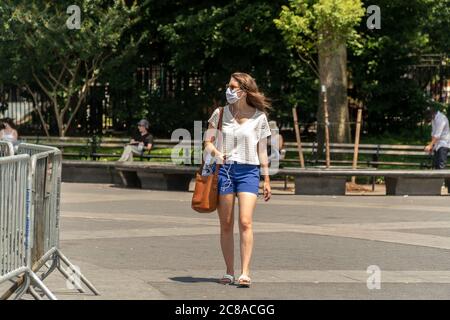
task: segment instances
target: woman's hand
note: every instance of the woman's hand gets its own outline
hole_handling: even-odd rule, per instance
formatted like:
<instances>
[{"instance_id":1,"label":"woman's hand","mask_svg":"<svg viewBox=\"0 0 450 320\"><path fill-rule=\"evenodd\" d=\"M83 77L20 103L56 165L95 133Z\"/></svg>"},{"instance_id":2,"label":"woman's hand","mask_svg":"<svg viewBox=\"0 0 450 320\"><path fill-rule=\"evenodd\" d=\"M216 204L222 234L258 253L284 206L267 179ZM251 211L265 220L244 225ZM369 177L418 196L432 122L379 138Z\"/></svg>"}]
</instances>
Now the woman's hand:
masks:
<instances>
[{"instance_id":1,"label":"woman's hand","mask_svg":"<svg viewBox=\"0 0 450 320\"><path fill-rule=\"evenodd\" d=\"M215 150L213 154L213 155L216 159L218 162L219 163L223 163L224 161L224 154L221 152L217 150Z\"/></svg>"},{"instance_id":2,"label":"woman's hand","mask_svg":"<svg viewBox=\"0 0 450 320\"><path fill-rule=\"evenodd\" d=\"M271 191L270 180L265 178L263 186L263 190L264 200L267 201L271 198Z\"/></svg>"}]
</instances>

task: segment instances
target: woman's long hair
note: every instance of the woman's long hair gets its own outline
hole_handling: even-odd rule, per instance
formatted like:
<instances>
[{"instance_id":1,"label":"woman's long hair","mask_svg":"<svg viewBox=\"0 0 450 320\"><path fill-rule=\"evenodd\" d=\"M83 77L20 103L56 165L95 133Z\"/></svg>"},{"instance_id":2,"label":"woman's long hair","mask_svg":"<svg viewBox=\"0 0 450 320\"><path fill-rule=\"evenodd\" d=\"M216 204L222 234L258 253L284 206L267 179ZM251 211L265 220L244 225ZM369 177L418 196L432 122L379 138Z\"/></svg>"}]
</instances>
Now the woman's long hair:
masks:
<instances>
[{"instance_id":1,"label":"woman's long hair","mask_svg":"<svg viewBox=\"0 0 450 320\"><path fill-rule=\"evenodd\" d=\"M241 89L247 93L246 100L247 104L267 114L271 107L271 100L264 95L261 91L259 91L258 87L255 81L249 74L240 72L235 72L230 76L234 79L239 83Z\"/></svg>"},{"instance_id":2,"label":"woman's long hair","mask_svg":"<svg viewBox=\"0 0 450 320\"><path fill-rule=\"evenodd\" d=\"M8 118L2 118L4 119L0 119L0 123L1 125L0 129L4 129L4 124L8 124L12 129L17 130L17 128L13 120L14 119Z\"/></svg>"}]
</instances>

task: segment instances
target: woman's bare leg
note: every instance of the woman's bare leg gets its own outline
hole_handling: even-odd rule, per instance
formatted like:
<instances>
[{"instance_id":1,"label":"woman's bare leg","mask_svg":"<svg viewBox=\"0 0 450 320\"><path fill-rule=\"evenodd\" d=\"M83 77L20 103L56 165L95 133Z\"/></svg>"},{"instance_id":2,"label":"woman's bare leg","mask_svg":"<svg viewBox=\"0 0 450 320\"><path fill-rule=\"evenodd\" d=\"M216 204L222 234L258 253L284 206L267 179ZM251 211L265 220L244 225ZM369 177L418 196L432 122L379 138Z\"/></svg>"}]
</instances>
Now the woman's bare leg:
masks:
<instances>
[{"instance_id":1,"label":"woman's bare leg","mask_svg":"<svg viewBox=\"0 0 450 320\"><path fill-rule=\"evenodd\" d=\"M233 192L232 194L220 195L218 204L217 209L219 215L221 235L220 239L222 251L227 269L226 273L234 276L234 237L233 232L234 222L234 203L235 195Z\"/></svg>"},{"instance_id":2,"label":"woman's bare leg","mask_svg":"<svg viewBox=\"0 0 450 320\"><path fill-rule=\"evenodd\" d=\"M239 205L239 218L240 240L241 262L241 270L243 275L249 275L250 269L250 263L252 254L253 244L253 230L252 225L253 213L256 205L257 195L252 193L244 192L238 193Z\"/></svg>"}]
</instances>

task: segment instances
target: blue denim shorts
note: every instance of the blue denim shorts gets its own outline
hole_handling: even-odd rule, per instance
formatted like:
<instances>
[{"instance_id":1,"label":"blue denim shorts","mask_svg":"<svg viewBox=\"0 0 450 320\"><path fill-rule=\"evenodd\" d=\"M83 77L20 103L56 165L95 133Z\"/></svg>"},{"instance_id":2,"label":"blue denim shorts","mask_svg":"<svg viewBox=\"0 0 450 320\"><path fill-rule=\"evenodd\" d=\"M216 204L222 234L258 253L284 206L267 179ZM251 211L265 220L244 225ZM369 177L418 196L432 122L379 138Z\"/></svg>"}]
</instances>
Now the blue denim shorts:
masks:
<instances>
[{"instance_id":1,"label":"blue denim shorts","mask_svg":"<svg viewBox=\"0 0 450 320\"><path fill-rule=\"evenodd\" d=\"M220 167L218 177L218 191L220 195L234 193L245 192L249 192L258 195L260 176L260 169L259 165L245 164L236 162L232 162L223 164Z\"/></svg>"}]
</instances>

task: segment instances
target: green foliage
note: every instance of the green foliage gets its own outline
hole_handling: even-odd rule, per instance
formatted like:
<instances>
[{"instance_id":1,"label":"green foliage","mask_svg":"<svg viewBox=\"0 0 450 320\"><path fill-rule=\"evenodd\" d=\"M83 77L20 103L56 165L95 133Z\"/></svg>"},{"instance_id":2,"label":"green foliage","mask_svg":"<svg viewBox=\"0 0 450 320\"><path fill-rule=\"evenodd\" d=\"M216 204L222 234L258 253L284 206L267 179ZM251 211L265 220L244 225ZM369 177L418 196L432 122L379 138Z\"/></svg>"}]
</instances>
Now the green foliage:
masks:
<instances>
[{"instance_id":1,"label":"green foliage","mask_svg":"<svg viewBox=\"0 0 450 320\"><path fill-rule=\"evenodd\" d=\"M423 90L415 80L405 77L411 64L417 62L414 57L423 52L435 52L434 46L440 43L440 53L448 33L442 32L441 26L448 22L448 7L442 4L449 1L413 0L381 0L376 3L368 1L300 1L260 1L218 0L212 6L210 1L181 2L146 0L140 8L140 21L132 29L131 34L148 33L148 41L142 42L138 54L124 60L120 68L116 65L107 78L109 83L124 96L128 95L131 99L131 108L127 110L118 109L125 119L137 118L146 115L153 124L153 129L165 135L171 132L171 126L191 128L193 119L206 119L214 101L224 105L224 85L231 73L238 70L251 73L265 93L275 101L271 117L285 124L292 124L291 107L297 104L301 122L313 122L318 105L317 96L318 81L316 75L302 60L316 61L317 44L321 41L319 30L327 30L326 36L339 37L349 45L348 64L352 88L349 93L352 97L362 99L365 103L370 135L390 131L396 133L402 126L410 130L420 122L424 103ZM137 67L160 63L172 67L182 79L197 75L202 78L202 91L176 92L173 98L159 96L159 92L145 93L145 87L126 92L136 86L132 71ZM364 9L372 4L381 6L382 30L367 30Z\"/></svg>"},{"instance_id":2,"label":"green foliage","mask_svg":"<svg viewBox=\"0 0 450 320\"><path fill-rule=\"evenodd\" d=\"M302 56L306 56L310 63L314 65L312 55L317 53L317 49L323 42L332 40L337 43L350 43L357 44L358 35L355 31L355 26L359 24L364 13L361 0L289 0L289 6L283 5L279 18L274 19L274 23L281 32L289 48L295 49Z\"/></svg>"},{"instance_id":3,"label":"green foliage","mask_svg":"<svg viewBox=\"0 0 450 320\"><path fill-rule=\"evenodd\" d=\"M404 130L409 131L414 130L423 119L423 112L426 106L424 93L424 88L414 77L422 76L426 71L419 70L413 75L411 66L419 63L420 55L431 51L430 36L426 31L429 25L434 23L433 10L440 1L416 0L378 0L377 4L381 10L382 21L380 30L368 30L363 23L357 30L361 36L360 41L363 46L349 53L349 68L354 88L351 93L353 97L361 99L365 103L369 135L379 135L388 132L401 135ZM367 6L373 2L366 0L365 5Z\"/></svg>"},{"instance_id":4,"label":"green foliage","mask_svg":"<svg viewBox=\"0 0 450 320\"><path fill-rule=\"evenodd\" d=\"M123 34L133 23L132 17L135 11L135 6L128 7L124 1L90 0L78 1L77 5L81 8L81 30L70 30L65 23L69 17L66 11L73 2L68 0L58 1L3 0L1 5L0 16L3 25L0 34L0 69L9 71L0 73L0 82L21 85L26 85L30 93L41 89L52 103L59 130L59 135L64 135L86 96L90 86L94 85L106 61L117 55L118 46Z\"/></svg>"},{"instance_id":5,"label":"green foliage","mask_svg":"<svg viewBox=\"0 0 450 320\"><path fill-rule=\"evenodd\" d=\"M218 1L212 7L208 1L200 1L193 5L172 5L172 19L160 24L157 29L165 49L167 62L180 73L203 75L202 90L192 97L194 104L189 103L189 108L202 109L212 106L214 100L223 105L225 101L224 90L231 74L236 71L248 72L255 78L262 91L272 99L274 107L270 115L281 123L291 123L291 107L301 95L303 111L314 110L316 103L311 83L311 72L301 65L285 45L281 35L272 22L279 14L281 6L285 1L250 1L234 0L232 1ZM200 118L205 119L208 114L203 114ZM200 105L195 105L197 100Z\"/></svg>"},{"instance_id":6,"label":"green foliage","mask_svg":"<svg viewBox=\"0 0 450 320\"><path fill-rule=\"evenodd\" d=\"M192 128L194 120L207 119L213 105L225 103L224 86L233 71L251 72L261 88L273 101L274 108L270 115L281 124L292 124L291 108L297 104L301 122L313 122L318 105L317 49L321 42L331 38L348 43L348 67L351 86L349 95L364 101L368 133L382 137L387 133L402 135L402 129L411 132L421 123L425 100L422 84L411 77L411 66L418 63L418 57L424 53L449 53L450 0L376 0L272 0L225 0L168 1L152 0L140 1L138 6L126 6L122 0L57 0L3 0L0 5L0 84L27 86L30 95L45 88L58 111L51 121L65 132L77 110L77 104L84 94L83 88L94 83L108 84L114 104L114 115L121 122L135 123L137 118L148 117L158 135L167 136L176 127ZM135 72L138 67L146 67L152 65L161 65L172 70L182 82L197 75L201 82L201 90L177 90L171 98L137 83ZM382 19L381 30L368 30L364 18L364 9L373 3L380 6ZM65 24L68 17L65 9L72 4L80 5L82 13L81 30L68 30ZM42 111L44 115L54 113L53 107ZM53 80L58 78L64 70L59 84Z\"/></svg>"},{"instance_id":7,"label":"green foliage","mask_svg":"<svg viewBox=\"0 0 450 320\"><path fill-rule=\"evenodd\" d=\"M450 53L450 32L449 34L450 26L450 0L429 0L425 2L429 10L428 10L427 22L424 26L424 31L428 34L429 40L428 46L431 52Z\"/></svg>"},{"instance_id":8,"label":"green foliage","mask_svg":"<svg viewBox=\"0 0 450 320\"><path fill-rule=\"evenodd\" d=\"M347 66L347 58L346 51L347 43L356 43L357 37L355 27L359 24L364 13L361 1L349 0L289 0L289 6L283 6L278 19L274 19L275 25L281 32L288 47L298 54L299 58L315 73L321 84L327 86L328 96L328 114L331 121L342 123L343 130L336 126L330 127L330 139L334 142L346 142L350 140L350 127L348 123L347 90ZM325 122L323 104L320 99L317 110L317 116L320 123ZM320 145L325 141L323 126L319 126L317 138Z\"/></svg>"}]
</instances>

